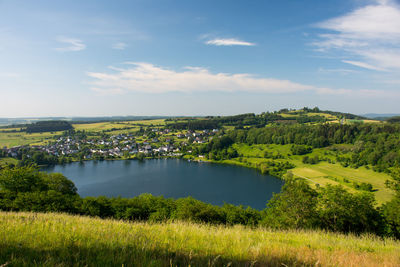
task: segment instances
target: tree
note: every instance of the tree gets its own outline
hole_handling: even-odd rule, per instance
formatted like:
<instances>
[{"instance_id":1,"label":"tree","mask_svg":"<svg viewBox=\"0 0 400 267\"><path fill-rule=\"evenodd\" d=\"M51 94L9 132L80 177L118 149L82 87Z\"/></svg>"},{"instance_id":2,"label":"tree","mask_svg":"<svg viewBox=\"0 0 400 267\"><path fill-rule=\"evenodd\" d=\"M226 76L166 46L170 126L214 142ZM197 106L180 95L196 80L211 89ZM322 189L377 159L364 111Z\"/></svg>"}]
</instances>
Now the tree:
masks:
<instances>
[{"instance_id":1,"label":"tree","mask_svg":"<svg viewBox=\"0 0 400 267\"><path fill-rule=\"evenodd\" d=\"M297 229L304 228L312 228L316 226L318 219L316 215L317 192L310 187L305 180L295 179L290 175L286 180L281 192L278 194L274 194L273 198L268 202L267 207L263 212L263 216L261 224L268 227L286 229L293 228Z\"/></svg>"},{"instance_id":2,"label":"tree","mask_svg":"<svg viewBox=\"0 0 400 267\"><path fill-rule=\"evenodd\" d=\"M0 171L0 189L2 190L9 191L16 194L22 192L41 191L47 189L46 185L42 178L42 174L38 171L37 167L32 166L16 167L11 168L7 167Z\"/></svg>"},{"instance_id":3,"label":"tree","mask_svg":"<svg viewBox=\"0 0 400 267\"><path fill-rule=\"evenodd\" d=\"M386 203L382 207L382 213L386 221L387 225L387 232L388 234L397 238L400 238L400 170L396 168L392 173L393 180L387 182L388 187L395 191L395 195L394 199Z\"/></svg>"},{"instance_id":4,"label":"tree","mask_svg":"<svg viewBox=\"0 0 400 267\"><path fill-rule=\"evenodd\" d=\"M382 233L383 223L381 216L378 211L374 208L375 200L373 194L365 192L356 194L349 193L341 186L336 186L328 185L325 187L319 188L318 197L317 210L320 220L320 227L332 231L360 233L365 232L378 233Z\"/></svg>"}]
</instances>

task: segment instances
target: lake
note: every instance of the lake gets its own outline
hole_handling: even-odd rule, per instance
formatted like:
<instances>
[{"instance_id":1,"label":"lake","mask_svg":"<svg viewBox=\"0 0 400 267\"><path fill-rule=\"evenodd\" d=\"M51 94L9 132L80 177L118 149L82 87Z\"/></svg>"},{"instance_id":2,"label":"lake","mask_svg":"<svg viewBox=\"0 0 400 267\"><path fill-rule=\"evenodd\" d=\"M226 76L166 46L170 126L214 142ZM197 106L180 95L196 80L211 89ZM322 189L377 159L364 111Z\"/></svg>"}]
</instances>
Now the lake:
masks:
<instances>
[{"instance_id":1,"label":"lake","mask_svg":"<svg viewBox=\"0 0 400 267\"><path fill-rule=\"evenodd\" d=\"M72 163L64 165L57 165L43 169L49 172L60 172L75 183L81 197L102 195L110 197L120 196L129 198L145 193L150 193L156 196L162 195L167 198L178 198L190 196L202 201L216 205L221 205L225 202L237 205L250 206L259 210L265 208L266 203L272 196L273 192L278 193L283 185L283 181L277 178L262 174L255 170L237 166L207 163L203 162L193 162L177 159L153 159L140 162L133 160L99 161L90 161L82 163Z\"/></svg>"}]
</instances>

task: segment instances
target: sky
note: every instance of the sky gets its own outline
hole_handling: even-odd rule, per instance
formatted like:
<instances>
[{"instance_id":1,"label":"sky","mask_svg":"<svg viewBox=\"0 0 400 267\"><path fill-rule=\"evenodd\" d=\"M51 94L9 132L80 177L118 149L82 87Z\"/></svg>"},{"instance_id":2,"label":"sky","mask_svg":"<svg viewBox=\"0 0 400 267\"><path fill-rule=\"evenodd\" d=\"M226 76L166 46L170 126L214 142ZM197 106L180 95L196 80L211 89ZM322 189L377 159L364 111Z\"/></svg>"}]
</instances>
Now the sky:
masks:
<instances>
[{"instance_id":1,"label":"sky","mask_svg":"<svg viewBox=\"0 0 400 267\"><path fill-rule=\"evenodd\" d=\"M174 116L185 115L228 115L244 113L258 113L286 108L318 107L324 109L360 114L371 113L400 113L400 0L254 0L182 1L158 0L59 0L0 0L0 117L81 116L154 115Z\"/></svg>"}]
</instances>

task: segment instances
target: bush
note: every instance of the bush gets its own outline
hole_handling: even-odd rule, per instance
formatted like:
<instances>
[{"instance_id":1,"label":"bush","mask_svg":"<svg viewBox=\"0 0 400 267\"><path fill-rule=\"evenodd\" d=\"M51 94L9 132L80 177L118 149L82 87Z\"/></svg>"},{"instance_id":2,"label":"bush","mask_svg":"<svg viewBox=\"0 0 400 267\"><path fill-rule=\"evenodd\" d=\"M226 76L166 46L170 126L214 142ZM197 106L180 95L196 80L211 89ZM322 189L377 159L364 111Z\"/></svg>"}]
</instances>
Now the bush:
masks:
<instances>
[{"instance_id":1,"label":"bush","mask_svg":"<svg viewBox=\"0 0 400 267\"><path fill-rule=\"evenodd\" d=\"M307 154L312 152L313 150L311 146L301 145L292 145L290 151L291 151L293 155L302 155Z\"/></svg>"}]
</instances>

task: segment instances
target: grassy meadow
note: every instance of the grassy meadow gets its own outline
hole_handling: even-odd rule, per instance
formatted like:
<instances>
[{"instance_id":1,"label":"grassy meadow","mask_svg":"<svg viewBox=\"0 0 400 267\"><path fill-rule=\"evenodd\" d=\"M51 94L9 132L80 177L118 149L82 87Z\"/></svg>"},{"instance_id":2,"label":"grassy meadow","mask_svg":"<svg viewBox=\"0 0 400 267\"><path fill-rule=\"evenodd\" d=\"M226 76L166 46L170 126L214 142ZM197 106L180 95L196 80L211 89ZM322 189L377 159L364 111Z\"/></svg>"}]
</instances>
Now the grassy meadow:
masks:
<instances>
[{"instance_id":1,"label":"grassy meadow","mask_svg":"<svg viewBox=\"0 0 400 267\"><path fill-rule=\"evenodd\" d=\"M356 169L349 167L344 167L338 163L330 163L323 161L317 164L305 164L301 161L303 156L291 155L290 149L291 145L259 145L233 144L235 148L242 157L243 161L241 163L238 158L223 161L224 163L256 168L256 165L271 160L263 156L265 151L276 154L281 154L286 158L280 159L275 159L275 161L288 161L294 164L296 167L290 170L296 177L304 178L314 186L318 184L322 186L329 184L335 185L340 184L345 188L351 192L358 192L353 186L353 182L361 183L363 182L372 184L377 202L381 204L391 200L393 196L393 192L385 186L385 181L392 179L388 174L376 172L370 169L363 167ZM334 160L334 155L327 153L327 149L314 149L312 153L306 155L313 157L316 155Z\"/></svg>"},{"instance_id":2,"label":"grassy meadow","mask_svg":"<svg viewBox=\"0 0 400 267\"><path fill-rule=\"evenodd\" d=\"M61 134L63 132L56 132L36 133L16 132L12 132L9 130L19 130L19 128L14 128L10 129L0 129L0 146L1 148L5 146L10 147L25 145L42 145L47 143L50 141L54 140L54 136Z\"/></svg>"},{"instance_id":3,"label":"grassy meadow","mask_svg":"<svg viewBox=\"0 0 400 267\"><path fill-rule=\"evenodd\" d=\"M400 266L400 243L391 239L383 239L367 235L359 237L319 231L275 231L259 228L253 229L240 226L226 227L178 222L156 223L128 222L58 214L47 214L0 212L0 266L179 266L389 266Z\"/></svg>"}]
</instances>

